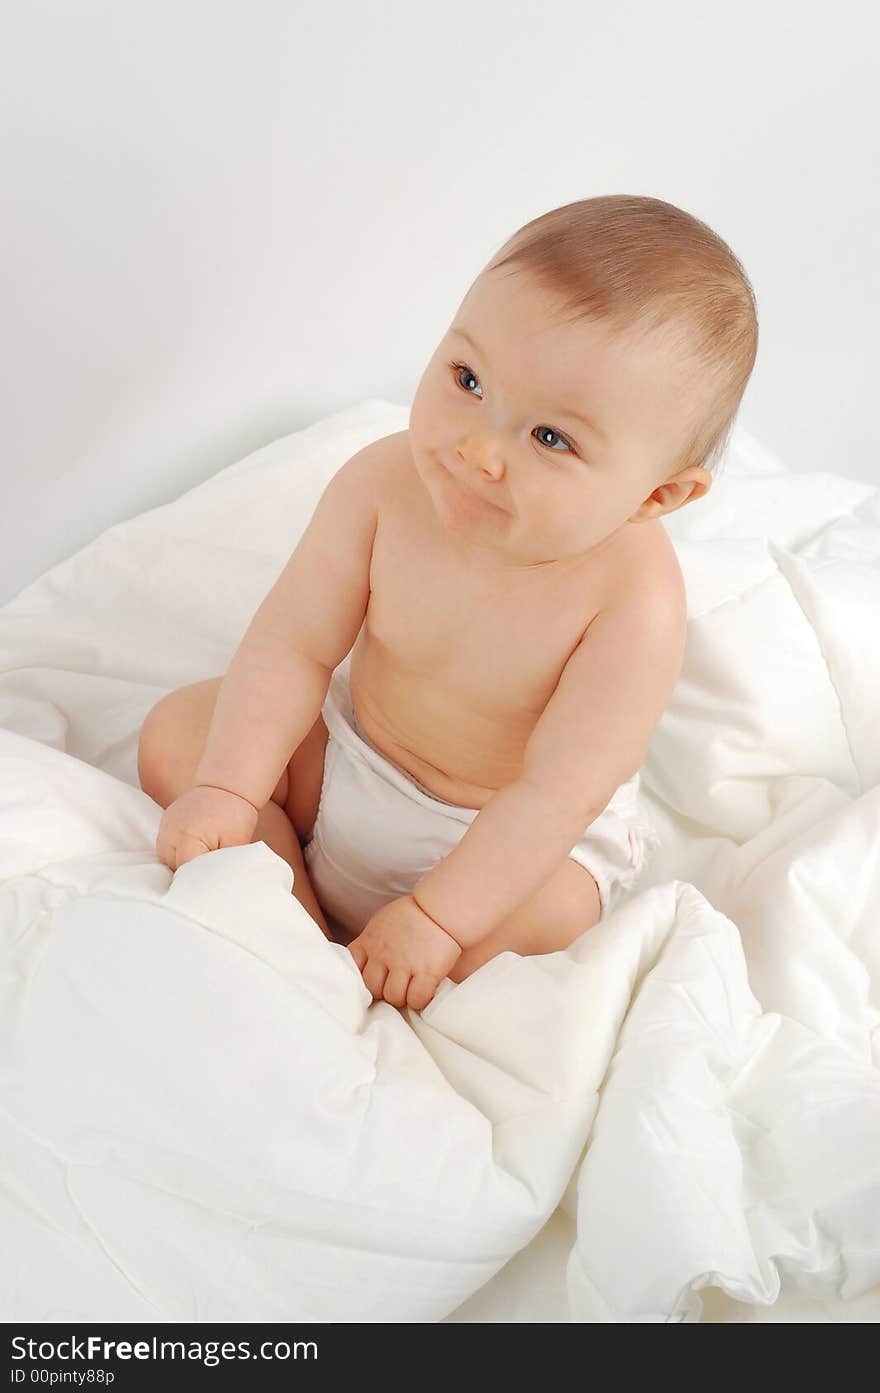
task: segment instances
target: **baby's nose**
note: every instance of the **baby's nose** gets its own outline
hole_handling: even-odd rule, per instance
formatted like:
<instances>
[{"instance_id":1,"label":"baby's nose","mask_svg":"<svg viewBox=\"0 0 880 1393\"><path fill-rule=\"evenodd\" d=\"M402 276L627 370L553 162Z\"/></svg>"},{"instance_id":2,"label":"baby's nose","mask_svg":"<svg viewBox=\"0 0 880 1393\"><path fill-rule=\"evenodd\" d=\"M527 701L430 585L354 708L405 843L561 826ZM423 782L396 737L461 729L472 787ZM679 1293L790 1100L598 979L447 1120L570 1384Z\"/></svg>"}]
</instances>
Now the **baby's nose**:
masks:
<instances>
[{"instance_id":1,"label":"baby's nose","mask_svg":"<svg viewBox=\"0 0 880 1393\"><path fill-rule=\"evenodd\" d=\"M475 470L480 470L494 477L500 477L504 472L504 463L503 452L500 443L485 435L481 435L468 443L462 461L469 467Z\"/></svg>"}]
</instances>

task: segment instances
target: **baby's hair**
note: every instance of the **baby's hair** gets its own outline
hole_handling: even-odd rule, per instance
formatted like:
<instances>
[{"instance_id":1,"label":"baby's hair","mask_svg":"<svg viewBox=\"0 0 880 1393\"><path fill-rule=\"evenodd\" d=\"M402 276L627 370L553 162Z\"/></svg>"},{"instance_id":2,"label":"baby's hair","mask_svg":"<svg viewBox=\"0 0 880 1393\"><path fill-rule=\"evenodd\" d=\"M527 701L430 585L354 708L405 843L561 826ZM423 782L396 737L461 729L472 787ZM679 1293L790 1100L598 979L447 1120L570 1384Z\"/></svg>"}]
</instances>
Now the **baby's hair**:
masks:
<instances>
[{"instance_id":1,"label":"baby's hair","mask_svg":"<svg viewBox=\"0 0 880 1393\"><path fill-rule=\"evenodd\" d=\"M675 463L674 470L698 464L712 473L724 454L757 355L758 323L754 292L743 267L728 245L705 223L672 204L652 197L620 194L594 197L562 205L528 222L514 233L484 269L497 270L511 263L534 276L544 288L563 297L562 313L572 320L593 319L606 322L612 330L666 331L670 344L694 370L683 379L684 392L699 378L707 385L696 392L688 442Z\"/></svg>"}]
</instances>

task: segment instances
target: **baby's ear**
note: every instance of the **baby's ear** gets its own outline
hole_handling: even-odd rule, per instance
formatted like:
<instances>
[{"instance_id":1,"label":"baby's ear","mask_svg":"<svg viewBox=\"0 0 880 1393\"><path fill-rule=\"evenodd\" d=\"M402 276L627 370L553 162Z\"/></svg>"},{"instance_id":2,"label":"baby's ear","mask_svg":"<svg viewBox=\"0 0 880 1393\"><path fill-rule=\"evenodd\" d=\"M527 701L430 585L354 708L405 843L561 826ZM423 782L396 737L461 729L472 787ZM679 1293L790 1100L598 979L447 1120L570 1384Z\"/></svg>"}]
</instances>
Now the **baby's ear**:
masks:
<instances>
[{"instance_id":1,"label":"baby's ear","mask_svg":"<svg viewBox=\"0 0 880 1393\"><path fill-rule=\"evenodd\" d=\"M652 493L635 512L630 520L638 522L650 520L675 511L686 504L702 497L708 492L712 482L712 477L703 467L693 466L681 471L654 489Z\"/></svg>"},{"instance_id":2,"label":"baby's ear","mask_svg":"<svg viewBox=\"0 0 880 1393\"><path fill-rule=\"evenodd\" d=\"M694 502L708 493L712 483L712 477L707 470L699 466L692 466L682 470L677 474L665 485L661 486L661 490L671 488L676 491L676 500L673 505L668 511L672 511L690 502Z\"/></svg>"},{"instance_id":3,"label":"baby's ear","mask_svg":"<svg viewBox=\"0 0 880 1393\"><path fill-rule=\"evenodd\" d=\"M676 476L676 480L684 480L686 488L685 494L678 506L682 506L686 503L695 501L707 494L712 486L713 479L709 471L699 466L694 466L683 471L680 475Z\"/></svg>"}]
</instances>

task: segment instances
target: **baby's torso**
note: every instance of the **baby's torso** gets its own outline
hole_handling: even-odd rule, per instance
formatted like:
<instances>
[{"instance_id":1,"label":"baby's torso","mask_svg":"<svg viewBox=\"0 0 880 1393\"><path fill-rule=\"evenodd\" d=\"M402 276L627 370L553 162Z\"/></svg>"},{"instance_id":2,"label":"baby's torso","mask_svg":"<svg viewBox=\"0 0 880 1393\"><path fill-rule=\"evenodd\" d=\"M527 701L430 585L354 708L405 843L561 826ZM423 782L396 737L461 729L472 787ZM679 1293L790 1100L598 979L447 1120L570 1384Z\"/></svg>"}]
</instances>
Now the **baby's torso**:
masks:
<instances>
[{"instance_id":1,"label":"baby's torso","mask_svg":"<svg viewBox=\"0 0 880 1393\"><path fill-rule=\"evenodd\" d=\"M478 808L521 774L525 744L555 688L570 655L613 589L632 575L635 549L671 545L659 522L628 527L619 547L563 576L546 573L470 573L450 550L440 523L409 458L406 431L389 438L389 485L382 494L370 570L371 593L363 625L351 653L350 682L352 705L362 729L374 746L438 797L465 807Z\"/></svg>"}]
</instances>

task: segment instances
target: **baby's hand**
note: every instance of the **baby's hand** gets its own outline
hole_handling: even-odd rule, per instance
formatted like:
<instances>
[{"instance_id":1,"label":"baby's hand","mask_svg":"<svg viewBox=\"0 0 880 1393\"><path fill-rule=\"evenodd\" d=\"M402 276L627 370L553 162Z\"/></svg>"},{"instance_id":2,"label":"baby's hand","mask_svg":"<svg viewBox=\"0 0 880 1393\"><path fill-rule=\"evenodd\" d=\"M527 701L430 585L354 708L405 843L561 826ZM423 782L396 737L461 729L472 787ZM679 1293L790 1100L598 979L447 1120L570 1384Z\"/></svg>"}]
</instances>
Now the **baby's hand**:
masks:
<instances>
[{"instance_id":1,"label":"baby's hand","mask_svg":"<svg viewBox=\"0 0 880 1393\"><path fill-rule=\"evenodd\" d=\"M164 810L157 833L156 850L158 858L174 871L187 862L212 850L251 843L259 816L258 810L243 797L232 792L199 784L183 793Z\"/></svg>"},{"instance_id":2,"label":"baby's hand","mask_svg":"<svg viewBox=\"0 0 880 1393\"><path fill-rule=\"evenodd\" d=\"M347 945L374 999L383 999L394 1007L409 1006L419 1012L431 1001L438 985L446 977L462 951L460 945L421 910L411 896L404 896L388 903L375 912L359 935Z\"/></svg>"}]
</instances>

